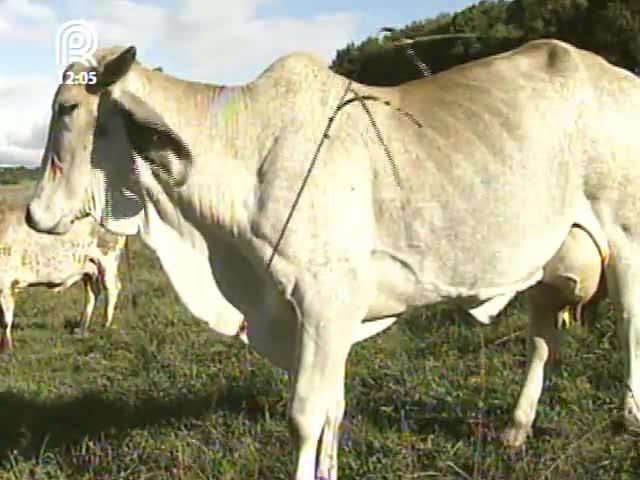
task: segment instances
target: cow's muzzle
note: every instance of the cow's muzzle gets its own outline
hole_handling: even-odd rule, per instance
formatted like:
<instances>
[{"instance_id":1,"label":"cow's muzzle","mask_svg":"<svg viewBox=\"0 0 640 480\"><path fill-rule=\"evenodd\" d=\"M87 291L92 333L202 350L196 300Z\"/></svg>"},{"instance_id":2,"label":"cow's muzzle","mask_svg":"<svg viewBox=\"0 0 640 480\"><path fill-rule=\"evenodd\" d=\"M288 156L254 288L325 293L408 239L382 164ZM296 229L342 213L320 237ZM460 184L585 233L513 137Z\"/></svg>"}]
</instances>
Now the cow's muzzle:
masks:
<instances>
[{"instance_id":1,"label":"cow's muzzle","mask_svg":"<svg viewBox=\"0 0 640 480\"><path fill-rule=\"evenodd\" d=\"M67 221L64 217L59 217L52 223L47 223L43 218L42 211L33 208L31 204L26 208L25 219L28 226L32 229L38 232L52 234L65 234L71 229L71 222Z\"/></svg>"}]
</instances>

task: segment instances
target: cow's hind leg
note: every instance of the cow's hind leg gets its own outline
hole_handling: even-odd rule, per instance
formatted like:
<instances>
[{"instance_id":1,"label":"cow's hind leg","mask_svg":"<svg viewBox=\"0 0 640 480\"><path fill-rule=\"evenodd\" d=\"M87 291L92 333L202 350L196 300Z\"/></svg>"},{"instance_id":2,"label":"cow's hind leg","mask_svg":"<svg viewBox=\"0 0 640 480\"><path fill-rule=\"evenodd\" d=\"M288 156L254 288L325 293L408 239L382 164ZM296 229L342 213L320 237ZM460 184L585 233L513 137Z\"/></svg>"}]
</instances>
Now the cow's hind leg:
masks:
<instances>
[{"instance_id":1,"label":"cow's hind leg","mask_svg":"<svg viewBox=\"0 0 640 480\"><path fill-rule=\"evenodd\" d=\"M510 424L503 434L502 439L505 445L512 447L518 447L524 444L533 424L539 399L542 392L544 377L544 369L548 359L557 356L560 348L560 333L556 325L557 317L564 306L548 302L548 295L556 294L551 286L540 284L527 293L527 297L529 312L529 338L530 358L525 383L522 389Z\"/></svg>"},{"instance_id":2,"label":"cow's hind leg","mask_svg":"<svg viewBox=\"0 0 640 480\"><path fill-rule=\"evenodd\" d=\"M105 272L103 280L106 294L105 317L105 328L109 328L112 324L115 308L120 290L121 290L121 283L118 277L117 268L111 268Z\"/></svg>"},{"instance_id":3,"label":"cow's hind leg","mask_svg":"<svg viewBox=\"0 0 640 480\"><path fill-rule=\"evenodd\" d=\"M563 244L546 266L542 281L527 292L529 320L531 356L526 379L510 426L503 434L503 440L506 445L515 447L520 446L525 442L535 418L537 405L542 391L545 364L549 358L557 355L560 347L560 333L557 328L557 323L562 317L563 312L570 313L569 307L573 307L577 321L579 321L581 306L590 300L599 289L602 276L602 260L599 250L590 235L581 227L571 229Z\"/></svg>"},{"instance_id":4,"label":"cow's hind leg","mask_svg":"<svg viewBox=\"0 0 640 480\"><path fill-rule=\"evenodd\" d=\"M100 287L97 277L90 275L86 275L82 278L85 294L85 308L83 312L80 324L79 334L83 336L88 333L88 329L97 299L100 294Z\"/></svg>"},{"instance_id":5,"label":"cow's hind leg","mask_svg":"<svg viewBox=\"0 0 640 480\"><path fill-rule=\"evenodd\" d=\"M13 292L11 288L7 288L0 292L0 306L2 310L2 329L0 340L0 353L5 353L13 350L13 343L11 331L14 315L14 311L15 301Z\"/></svg>"},{"instance_id":6,"label":"cow's hind leg","mask_svg":"<svg viewBox=\"0 0 640 480\"><path fill-rule=\"evenodd\" d=\"M619 309L620 313L618 317L618 331L625 370L626 391L624 403L624 420L627 428L634 431L640 429L640 239L632 239L626 235L621 235L620 238L615 238L611 241L612 249L612 257L606 271L609 294L611 299Z\"/></svg>"}]
</instances>

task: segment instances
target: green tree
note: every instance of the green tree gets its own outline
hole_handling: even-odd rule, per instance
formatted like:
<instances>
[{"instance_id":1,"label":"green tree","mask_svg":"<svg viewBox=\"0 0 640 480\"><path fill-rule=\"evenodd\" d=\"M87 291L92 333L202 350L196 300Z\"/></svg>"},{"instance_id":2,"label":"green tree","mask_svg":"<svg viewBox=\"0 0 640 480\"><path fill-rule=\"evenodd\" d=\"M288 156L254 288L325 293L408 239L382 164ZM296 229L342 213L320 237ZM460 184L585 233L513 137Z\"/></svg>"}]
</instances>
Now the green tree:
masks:
<instances>
[{"instance_id":1,"label":"green tree","mask_svg":"<svg viewBox=\"0 0 640 480\"><path fill-rule=\"evenodd\" d=\"M409 58L404 50L391 46L392 42L402 37L413 37L451 33L475 33L475 38L438 40L414 44L414 51L434 73L468 61L505 51L537 38L557 38L604 56L610 62L631 70L640 66L640 0L502 0L492 1L484 0L454 14L442 14L435 17L416 21L381 38L371 37L358 45L351 43L337 52L331 66L334 71L365 84L378 85L393 85L421 77L422 73Z\"/></svg>"},{"instance_id":2,"label":"green tree","mask_svg":"<svg viewBox=\"0 0 640 480\"><path fill-rule=\"evenodd\" d=\"M23 167L11 167L7 168L0 168L0 184L6 185L19 184L28 181L34 181L38 179L39 175L39 169L34 169Z\"/></svg>"}]
</instances>

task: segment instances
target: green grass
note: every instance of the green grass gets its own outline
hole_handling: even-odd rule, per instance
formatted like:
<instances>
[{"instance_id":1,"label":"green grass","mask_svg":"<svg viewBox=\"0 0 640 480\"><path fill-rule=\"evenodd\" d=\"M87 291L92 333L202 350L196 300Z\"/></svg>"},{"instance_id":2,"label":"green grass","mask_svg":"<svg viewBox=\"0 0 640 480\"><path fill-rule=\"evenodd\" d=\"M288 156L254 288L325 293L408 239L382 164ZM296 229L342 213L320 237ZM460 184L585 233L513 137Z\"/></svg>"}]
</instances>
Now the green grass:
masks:
<instances>
[{"instance_id":1,"label":"green grass","mask_svg":"<svg viewBox=\"0 0 640 480\"><path fill-rule=\"evenodd\" d=\"M22 202L26 203L29 199L35 187L35 181L23 180L19 183L14 185L0 185L0 201L17 202Z\"/></svg>"},{"instance_id":2,"label":"green grass","mask_svg":"<svg viewBox=\"0 0 640 480\"><path fill-rule=\"evenodd\" d=\"M40 174L39 169L34 169L17 166L15 167L0 167L0 184L2 188L24 184L30 183L33 184L38 179Z\"/></svg>"},{"instance_id":3,"label":"green grass","mask_svg":"<svg viewBox=\"0 0 640 480\"><path fill-rule=\"evenodd\" d=\"M284 375L241 344L219 344L200 321L191 317L177 299L151 253L135 239L132 244L132 278L139 305L134 313L124 292L117 306L114 331L102 331L102 303L93 320L91 337L76 339L64 327L78 318L82 307L82 288L78 285L59 295L43 289L26 290L18 299L15 335L16 353L0 358L0 479L211 479L286 479L293 466L285 414L287 393ZM522 308L517 303L503 313L493 327L480 327L461 313L434 308L417 312L385 333L354 348L349 361L346 416L340 454L341 479L531 479L640 479L640 441L621 429L622 369L610 306L602 304L596 329L588 333L577 329L567 334L561 363L550 378L541 401L534 433L525 450L505 451L497 437L508 420L522 382L526 356ZM482 382L480 332L484 332L486 376ZM475 420L484 404L482 429Z\"/></svg>"}]
</instances>

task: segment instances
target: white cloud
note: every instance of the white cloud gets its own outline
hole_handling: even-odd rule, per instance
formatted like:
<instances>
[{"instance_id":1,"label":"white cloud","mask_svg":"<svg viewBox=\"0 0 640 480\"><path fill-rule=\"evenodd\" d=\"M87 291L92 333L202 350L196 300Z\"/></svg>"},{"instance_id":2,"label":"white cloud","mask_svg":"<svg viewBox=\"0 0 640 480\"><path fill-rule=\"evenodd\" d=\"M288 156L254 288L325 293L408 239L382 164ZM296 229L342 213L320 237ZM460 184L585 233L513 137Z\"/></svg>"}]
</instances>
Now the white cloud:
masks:
<instances>
[{"instance_id":1,"label":"white cloud","mask_svg":"<svg viewBox=\"0 0 640 480\"><path fill-rule=\"evenodd\" d=\"M51 8L42 4L36 4L30 0L5 0L0 3L0 40L17 40L25 42L34 43L45 41L51 42L55 29L55 13Z\"/></svg>"},{"instance_id":2,"label":"white cloud","mask_svg":"<svg viewBox=\"0 0 640 480\"><path fill-rule=\"evenodd\" d=\"M0 165L5 166L18 166L35 167L39 165L42 153L42 149L24 148L20 148L12 146L0 146Z\"/></svg>"},{"instance_id":3,"label":"white cloud","mask_svg":"<svg viewBox=\"0 0 640 480\"><path fill-rule=\"evenodd\" d=\"M0 12L8 16L15 18L21 17L27 19L44 20L48 20L52 19L54 15L52 9L42 4L35 4L30 0L5 0L0 3Z\"/></svg>"},{"instance_id":4,"label":"white cloud","mask_svg":"<svg viewBox=\"0 0 640 480\"><path fill-rule=\"evenodd\" d=\"M210 30L214 30L223 26L229 22L233 24L243 23L244 19L254 17L259 6L264 5L272 4L277 2L266 0L237 0L233 2L204 0L181 0L178 5L177 26L179 27L181 22L185 26L194 25L208 26Z\"/></svg>"},{"instance_id":5,"label":"white cloud","mask_svg":"<svg viewBox=\"0 0 640 480\"><path fill-rule=\"evenodd\" d=\"M228 76L248 82L247 71L256 74L279 56L293 50L307 50L317 54L329 61L335 52L354 36L359 18L355 13L337 11L303 18L287 16L260 16L260 7L281 2L281 0L181 0L172 8L129 0L114 0L87 3L68 0L66 12L56 14L50 7L27 0L0 0L0 38L15 40L28 40L34 44L44 39L46 48L52 49L56 28L68 19L85 19L96 27L100 46L135 44L141 52L143 63L145 48L156 48L167 56L174 56L188 63L186 67L196 76L196 72L217 78L223 84Z\"/></svg>"},{"instance_id":6,"label":"white cloud","mask_svg":"<svg viewBox=\"0 0 640 480\"><path fill-rule=\"evenodd\" d=\"M40 160L41 150L46 140L46 128L48 124L51 99L56 87L55 83L48 77L35 75L29 76L0 76L0 164L25 164L38 165Z\"/></svg>"},{"instance_id":7,"label":"white cloud","mask_svg":"<svg viewBox=\"0 0 640 480\"><path fill-rule=\"evenodd\" d=\"M178 59L193 79L208 80L218 83L243 83L252 79L278 57L293 50L306 50L317 54L329 62L337 49L345 45L355 34L358 18L354 13L336 12L302 18L287 16L277 16L265 17L260 15L260 8L275 3L280 0L237 0L230 2L219 0L179 0L174 9L127 0L112 0L83 8L84 17L96 26L101 46L136 44L140 52L139 57L144 64L151 61L145 57L145 49L153 47L167 57Z\"/></svg>"},{"instance_id":8,"label":"white cloud","mask_svg":"<svg viewBox=\"0 0 640 480\"><path fill-rule=\"evenodd\" d=\"M260 9L281 0L180 0L170 8L148 2L128 0L114 0L95 2L67 0L64 9L55 11L45 3L32 0L0 0L0 41L14 42L25 50L39 48L52 52L56 28L65 21L72 19L85 19L96 27L100 46L136 44L141 62L161 66L163 60L181 65L185 77L217 83L243 83L251 80L278 57L293 50L311 51L329 62L336 51L354 37L359 17L350 12L333 12L308 17L262 16ZM38 164L44 143L56 75L43 71L31 76L0 76L0 163ZM153 60L144 55L152 48L156 56Z\"/></svg>"},{"instance_id":9,"label":"white cloud","mask_svg":"<svg viewBox=\"0 0 640 480\"><path fill-rule=\"evenodd\" d=\"M352 13L338 12L304 18L286 16L274 17L260 17L258 7L275 2L267 0L238 0L230 3L218 1L194 0L183 0L178 7L180 13L168 27L165 46L181 58L186 58L195 78L205 78L220 83L243 83L252 79L278 57L293 50L306 50L317 54L329 62L336 50L352 38L356 30L358 17Z\"/></svg>"},{"instance_id":10,"label":"white cloud","mask_svg":"<svg viewBox=\"0 0 640 480\"><path fill-rule=\"evenodd\" d=\"M336 50L347 43L351 38L356 26L356 18L352 15L344 13L331 14L305 19L287 17L264 19L252 17L230 19L218 28L198 28L192 26L179 31L193 33L187 34L177 32L169 37L172 41L170 47L175 53L186 57L195 78L207 78L219 83L230 80L234 83L243 83L251 80L278 57L294 50L303 50L313 52L329 62ZM237 21L240 25L234 25L231 21Z\"/></svg>"},{"instance_id":11,"label":"white cloud","mask_svg":"<svg viewBox=\"0 0 640 480\"><path fill-rule=\"evenodd\" d=\"M172 12L162 7L138 3L126 0L113 0L95 6L91 11L90 22L94 24L98 33L100 46L123 45L135 44L143 49L147 45L151 44L166 35L167 26L170 22Z\"/></svg>"},{"instance_id":12,"label":"white cloud","mask_svg":"<svg viewBox=\"0 0 640 480\"><path fill-rule=\"evenodd\" d=\"M16 134L8 134L9 141L8 143L16 147L24 149L32 149L39 150L44 147L48 130L48 119L43 118L30 129L30 131L22 131Z\"/></svg>"}]
</instances>

